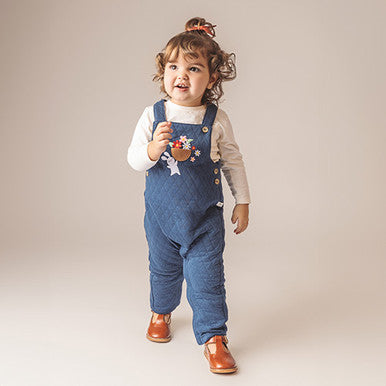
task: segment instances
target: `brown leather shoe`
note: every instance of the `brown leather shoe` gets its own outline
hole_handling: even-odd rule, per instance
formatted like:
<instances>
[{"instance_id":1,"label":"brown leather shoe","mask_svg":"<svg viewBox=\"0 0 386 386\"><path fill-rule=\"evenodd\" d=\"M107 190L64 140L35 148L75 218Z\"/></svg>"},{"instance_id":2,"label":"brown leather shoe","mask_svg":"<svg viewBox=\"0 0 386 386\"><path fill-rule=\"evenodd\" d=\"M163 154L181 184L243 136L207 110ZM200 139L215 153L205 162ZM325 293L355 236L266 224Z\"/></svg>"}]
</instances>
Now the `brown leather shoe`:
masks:
<instances>
[{"instance_id":1,"label":"brown leather shoe","mask_svg":"<svg viewBox=\"0 0 386 386\"><path fill-rule=\"evenodd\" d=\"M158 314L152 311L152 315L146 336L150 340L154 342L165 343L171 341L171 335L169 326L171 322L171 313L167 314Z\"/></svg>"},{"instance_id":2,"label":"brown leather shoe","mask_svg":"<svg viewBox=\"0 0 386 386\"><path fill-rule=\"evenodd\" d=\"M210 371L214 373L233 373L237 371L237 367L236 363L229 350L227 346L228 340L226 336L215 335L211 338L205 343L205 347L204 354L209 362L210 367Z\"/></svg>"}]
</instances>

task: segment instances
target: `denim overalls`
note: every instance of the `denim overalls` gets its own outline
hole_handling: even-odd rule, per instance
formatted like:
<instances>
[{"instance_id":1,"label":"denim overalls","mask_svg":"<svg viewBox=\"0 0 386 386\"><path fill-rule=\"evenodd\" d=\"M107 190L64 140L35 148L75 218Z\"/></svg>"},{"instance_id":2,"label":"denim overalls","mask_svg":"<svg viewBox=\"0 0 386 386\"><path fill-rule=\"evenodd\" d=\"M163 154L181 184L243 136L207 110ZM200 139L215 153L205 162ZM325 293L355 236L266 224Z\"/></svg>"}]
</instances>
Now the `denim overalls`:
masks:
<instances>
[{"instance_id":1,"label":"denim overalls","mask_svg":"<svg viewBox=\"0 0 386 386\"><path fill-rule=\"evenodd\" d=\"M187 284L187 299L193 311L193 330L198 344L203 344L214 335L226 335L227 330L228 310L226 303L226 296L223 260L224 238L223 197L220 168L220 161L214 162L210 159L212 126L218 109L213 103L207 106L202 124L191 124L172 122L172 138L166 150L155 165L146 171L145 205L146 209L144 223L149 248L150 292L150 306L153 311L160 314L171 313L180 303L183 279ZM153 133L159 123L166 121L164 99L154 104L154 116Z\"/></svg>"}]
</instances>

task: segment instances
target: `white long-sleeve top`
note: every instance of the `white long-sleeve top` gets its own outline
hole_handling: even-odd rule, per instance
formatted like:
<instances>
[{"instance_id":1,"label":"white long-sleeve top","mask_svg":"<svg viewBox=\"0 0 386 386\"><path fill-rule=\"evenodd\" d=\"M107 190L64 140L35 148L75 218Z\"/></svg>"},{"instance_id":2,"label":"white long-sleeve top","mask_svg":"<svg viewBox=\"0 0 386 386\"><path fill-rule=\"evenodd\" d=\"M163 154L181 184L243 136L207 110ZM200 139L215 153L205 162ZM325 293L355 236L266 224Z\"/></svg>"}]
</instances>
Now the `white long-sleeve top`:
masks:
<instances>
[{"instance_id":1,"label":"white long-sleeve top","mask_svg":"<svg viewBox=\"0 0 386 386\"><path fill-rule=\"evenodd\" d=\"M221 168L233 195L236 204L250 204L250 195L244 163L237 143L236 143L231 123L226 113L219 107L212 127L211 142L211 150L210 157L215 162L221 160ZM153 161L148 157L147 147L152 138L152 133L154 117L153 105L146 107L137 124L128 150L127 157L128 162L132 168L138 171L145 171L155 165L158 161ZM167 121L195 124L201 124L203 120L206 110L206 106L201 106L193 107L177 105L168 99L165 104L165 113Z\"/></svg>"}]
</instances>

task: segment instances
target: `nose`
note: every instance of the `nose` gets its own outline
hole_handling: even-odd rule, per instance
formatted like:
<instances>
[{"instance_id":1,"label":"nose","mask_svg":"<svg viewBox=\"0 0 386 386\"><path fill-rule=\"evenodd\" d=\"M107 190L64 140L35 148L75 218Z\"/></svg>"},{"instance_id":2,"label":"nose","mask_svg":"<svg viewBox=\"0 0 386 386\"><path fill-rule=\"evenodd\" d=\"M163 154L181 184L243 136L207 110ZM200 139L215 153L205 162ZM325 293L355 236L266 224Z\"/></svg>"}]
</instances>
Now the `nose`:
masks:
<instances>
[{"instance_id":1,"label":"nose","mask_svg":"<svg viewBox=\"0 0 386 386\"><path fill-rule=\"evenodd\" d=\"M185 70L184 69L180 69L180 70L177 77L179 79L187 79L187 74Z\"/></svg>"}]
</instances>

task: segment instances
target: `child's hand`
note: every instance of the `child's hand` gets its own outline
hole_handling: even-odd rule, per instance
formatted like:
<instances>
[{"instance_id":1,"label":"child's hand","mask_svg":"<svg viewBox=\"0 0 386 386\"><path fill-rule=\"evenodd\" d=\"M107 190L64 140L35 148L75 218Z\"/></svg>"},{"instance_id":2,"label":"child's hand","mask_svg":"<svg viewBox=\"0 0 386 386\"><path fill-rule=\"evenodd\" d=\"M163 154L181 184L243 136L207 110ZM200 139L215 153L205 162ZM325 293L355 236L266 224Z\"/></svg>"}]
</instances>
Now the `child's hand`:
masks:
<instances>
[{"instance_id":1,"label":"child's hand","mask_svg":"<svg viewBox=\"0 0 386 386\"><path fill-rule=\"evenodd\" d=\"M238 204L234 207L231 220L233 224L235 224L237 220L237 226L235 230L234 228L234 233L238 234L242 232L247 228L249 219L249 204Z\"/></svg>"},{"instance_id":2,"label":"child's hand","mask_svg":"<svg viewBox=\"0 0 386 386\"><path fill-rule=\"evenodd\" d=\"M169 143L172 136L170 133L174 131L171 128L171 122L162 122L157 125L156 131L155 129L153 136L153 139L148 145L147 149L149 157L153 161L157 161L161 155L166 149L166 148Z\"/></svg>"}]
</instances>

